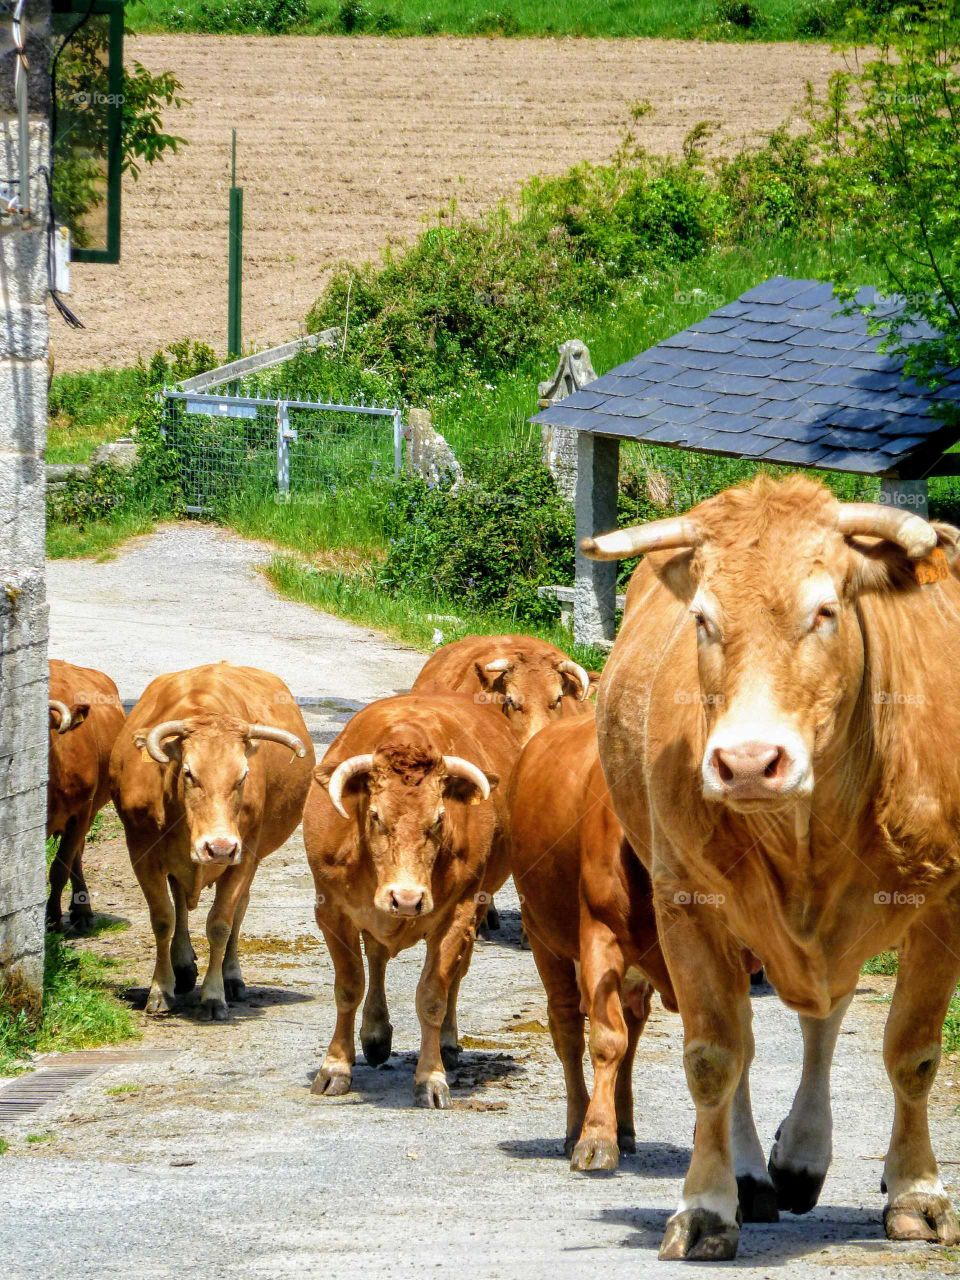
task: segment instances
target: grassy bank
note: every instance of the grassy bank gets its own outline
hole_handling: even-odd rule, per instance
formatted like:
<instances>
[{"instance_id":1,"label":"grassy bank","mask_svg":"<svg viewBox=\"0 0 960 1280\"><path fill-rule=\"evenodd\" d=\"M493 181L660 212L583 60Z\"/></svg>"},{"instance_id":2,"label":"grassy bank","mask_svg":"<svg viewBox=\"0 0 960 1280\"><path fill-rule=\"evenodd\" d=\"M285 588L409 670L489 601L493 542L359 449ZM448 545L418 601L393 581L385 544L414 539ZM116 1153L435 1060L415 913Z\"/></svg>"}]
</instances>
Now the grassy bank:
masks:
<instances>
[{"instance_id":1,"label":"grassy bank","mask_svg":"<svg viewBox=\"0 0 960 1280\"><path fill-rule=\"evenodd\" d=\"M115 962L74 947L55 934L47 934L46 946L43 1010L39 1023L35 1025L22 1013L14 1015L4 1010L0 994L0 1075L9 1075L26 1068L30 1054L56 1051L61 1052L113 1043L134 1038L139 1035L132 1013L116 997L111 988L116 968Z\"/></svg>"},{"instance_id":2,"label":"grassy bank","mask_svg":"<svg viewBox=\"0 0 960 1280\"><path fill-rule=\"evenodd\" d=\"M126 7L127 22L137 31L178 31L374 35L556 36L697 38L711 40L781 40L822 38L840 29L852 0L611 0L599 5L584 4L578 0L137 0ZM869 10L881 7L884 0L868 0L859 7Z\"/></svg>"}]
</instances>

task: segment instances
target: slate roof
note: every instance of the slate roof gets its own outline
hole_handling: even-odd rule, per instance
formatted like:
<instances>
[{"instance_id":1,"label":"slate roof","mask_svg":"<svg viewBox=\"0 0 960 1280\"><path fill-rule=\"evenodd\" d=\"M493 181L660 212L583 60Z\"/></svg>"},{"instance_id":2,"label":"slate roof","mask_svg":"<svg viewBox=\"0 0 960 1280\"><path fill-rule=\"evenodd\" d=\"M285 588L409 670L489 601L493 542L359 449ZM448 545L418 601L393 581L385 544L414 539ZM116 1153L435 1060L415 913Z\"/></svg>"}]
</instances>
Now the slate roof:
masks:
<instances>
[{"instance_id":1,"label":"slate roof","mask_svg":"<svg viewBox=\"0 0 960 1280\"><path fill-rule=\"evenodd\" d=\"M877 353L879 338L869 336L864 315L843 316L830 283L776 276L536 415L532 421L574 428L587 432L757 460L875 475L924 473L945 447L960 438L960 420L952 429L928 412L944 399L960 406L960 369L947 373L945 386L935 392L902 375L902 360ZM876 290L863 288L856 297L860 304L875 300ZM933 333L916 325L904 335L915 340ZM886 312L896 311L898 299L882 299Z\"/></svg>"}]
</instances>

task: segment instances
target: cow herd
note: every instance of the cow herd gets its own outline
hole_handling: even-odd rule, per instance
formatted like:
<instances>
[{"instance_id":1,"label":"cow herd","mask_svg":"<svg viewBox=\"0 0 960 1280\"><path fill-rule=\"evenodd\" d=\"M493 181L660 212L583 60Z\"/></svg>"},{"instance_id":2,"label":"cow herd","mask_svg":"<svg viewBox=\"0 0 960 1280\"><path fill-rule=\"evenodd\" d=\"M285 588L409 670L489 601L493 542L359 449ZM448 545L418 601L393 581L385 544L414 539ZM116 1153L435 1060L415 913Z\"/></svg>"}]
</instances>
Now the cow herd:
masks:
<instances>
[{"instance_id":1,"label":"cow herd","mask_svg":"<svg viewBox=\"0 0 960 1280\"><path fill-rule=\"evenodd\" d=\"M385 1063L393 1043L383 975L391 957L423 940L427 951L415 998L422 1039L413 1083L416 1104L442 1110L451 1104L446 1074L458 1061L457 997L479 929L511 872L521 897L523 922L548 997L550 1030L567 1089L566 1149L577 1171L612 1170L635 1143L631 1067L654 993L684 1021L683 1063L696 1114L693 1151L679 1206L667 1224L660 1257L716 1260L735 1257L741 1224L814 1207L831 1161L830 1065L862 963L893 947L901 963L882 1048L896 1107L882 1184L889 1238L960 1244L960 1229L931 1147L926 1106L940 1058L941 1027L960 973L960 590L957 530L881 504L842 504L814 480L759 478L675 517L585 540L583 553L603 560L644 556L630 581L622 626L593 701L597 678L550 644L524 636L472 636L435 652L408 693L373 702L351 718L318 765L297 701L277 675L222 663L157 677L125 720L114 684L101 673L51 661L49 833L62 836L51 874L48 923L59 926L65 880L72 880L71 922L81 930L92 916L82 865L83 843L97 809L113 798L157 942L147 1012L170 1012L199 979L187 919L205 887L216 887L207 919L209 962L199 995L203 1012L219 1021L245 993L237 942L256 869L300 824L315 887L315 915L333 960L336 1027L311 1089L324 1097L350 1091L361 1002L360 1043L368 1064ZM751 1112L751 975L761 969L801 1020L804 1066L794 1103L765 1159ZM587 1022L594 1081L590 1092L582 1069Z\"/></svg>"}]
</instances>

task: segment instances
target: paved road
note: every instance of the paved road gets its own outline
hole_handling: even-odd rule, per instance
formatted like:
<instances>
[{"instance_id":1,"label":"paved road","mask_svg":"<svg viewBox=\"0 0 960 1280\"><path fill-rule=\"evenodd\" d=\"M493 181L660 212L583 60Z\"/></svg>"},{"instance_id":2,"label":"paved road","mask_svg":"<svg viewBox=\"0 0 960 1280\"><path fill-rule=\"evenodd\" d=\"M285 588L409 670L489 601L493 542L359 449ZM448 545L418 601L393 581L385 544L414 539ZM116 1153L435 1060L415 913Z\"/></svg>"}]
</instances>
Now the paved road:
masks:
<instances>
[{"instance_id":1,"label":"paved road","mask_svg":"<svg viewBox=\"0 0 960 1280\"><path fill-rule=\"evenodd\" d=\"M545 1033L545 1003L530 954L519 949L516 900L504 894L505 930L495 942L480 944L461 996L461 1026L466 1050L450 1113L425 1113L411 1107L416 1027L412 998L421 954L405 953L387 974L396 1052L384 1069L357 1068L354 1093L335 1100L311 1099L307 1087L333 1023L331 966L310 918L311 885L297 837L259 872L245 926L244 966L254 997L227 1025L198 1023L190 1013L144 1025L144 1045L173 1050L171 1061L117 1066L12 1129L10 1151L0 1161L0 1231L7 1277L197 1276L417 1278L432 1274L518 1280L680 1276L685 1264L657 1264L656 1247L688 1157L693 1115L681 1073L679 1020L657 1008L642 1042L637 1062L638 1149L612 1178L572 1175L562 1157L563 1093L561 1073ZM277 667L296 690L315 689L335 699L361 699L408 681L416 660L382 641L376 658L371 636L272 599L248 566L260 553L210 530L168 531L109 565L55 565L50 584L55 637L70 657L91 658L79 639L110 644L110 668L130 691L162 654L182 663L235 654ZM901 1277L959 1271L959 1261L925 1247L887 1244L880 1229L880 1170L893 1110L879 1052L886 980L866 978L841 1035L835 1079L836 1157L818 1210L808 1216L744 1229L737 1268L751 1275L800 1280L843 1274ZM145 917L118 839L91 848L88 875L101 908L132 923L95 941L142 988L151 969ZM797 1021L769 993L754 1000L758 1047L754 1093L760 1136L768 1146L799 1077ZM954 1089L944 1081L937 1089L932 1128L947 1182L955 1185L959 1146ZM696 1265L693 1275L729 1274L732 1265ZM27 1144L26 1134L51 1135L49 1141Z\"/></svg>"}]
</instances>

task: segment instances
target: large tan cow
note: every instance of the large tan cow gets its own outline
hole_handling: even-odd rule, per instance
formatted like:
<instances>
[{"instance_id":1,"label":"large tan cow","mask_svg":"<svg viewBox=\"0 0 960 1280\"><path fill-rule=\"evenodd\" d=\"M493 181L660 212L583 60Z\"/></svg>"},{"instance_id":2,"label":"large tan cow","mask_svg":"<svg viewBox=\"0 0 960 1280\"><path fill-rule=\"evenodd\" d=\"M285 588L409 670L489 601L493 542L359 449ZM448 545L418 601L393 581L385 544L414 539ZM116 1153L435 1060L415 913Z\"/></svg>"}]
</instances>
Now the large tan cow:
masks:
<instances>
[{"instance_id":1,"label":"large tan cow","mask_svg":"<svg viewBox=\"0 0 960 1280\"><path fill-rule=\"evenodd\" d=\"M686 1077L697 1109L694 1149L679 1208L667 1225L660 1255L665 1258L730 1258L738 1243L736 1167L730 1141L731 1102L753 1054L746 970L758 956L782 999L800 1013L804 1044L803 1080L770 1154L769 1169L781 1206L800 1213L815 1205L832 1155L828 1073L840 1025L864 961L887 947L900 948L900 970L884 1038L884 1056L895 1097L895 1119L884 1171L886 1233L890 1238L960 1242L957 1218L940 1180L928 1133L927 1097L939 1063L942 1021L960 971L960 585L951 572L958 532L886 506L838 504L826 488L798 476L779 483L763 477L699 505L687 516L586 540L586 553L611 558L649 552L630 583L625 621L600 685L598 723L601 757L617 814L652 873L661 937L684 1021Z\"/></svg>"},{"instance_id":2,"label":"large tan cow","mask_svg":"<svg viewBox=\"0 0 960 1280\"><path fill-rule=\"evenodd\" d=\"M58 851L50 867L50 890L46 911L48 928L62 928L62 894L68 877L71 882L70 922L75 932L86 932L92 923L93 913L82 864L86 837L96 815L110 799L109 774L110 753L125 718L115 684L105 673L52 658L49 663L49 741L46 837L60 836Z\"/></svg>"},{"instance_id":3,"label":"large tan cow","mask_svg":"<svg viewBox=\"0 0 960 1280\"><path fill-rule=\"evenodd\" d=\"M567 1096L566 1151L574 1171L612 1171L618 1166L621 1151L635 1151L632 1069L638 1041L648 1017L654 986L671 1009L677 1008L657 935L649 876L627 843L612 809L600 765L594 717L586 715L547 726L527 744L514 770L510 788L511 862L522 905L523 922L547 993L551 1035L564 1072ZM590 1020L589 1047L594 1070L593 1095L587 1093L583 1069L585 1014Z\"/></svg>"},{"instance_id":4,"label":"large tan cow","mask_svg":"<svg viewBox=\"0 0 960 1280\"><path fill-rule=\"evenodd\" d=\"M417 1105L445 1109L451 1103L444 1067L455 1065L459 1052L456 1011L458 988L469 964L478 920L487 899L507 878L506 799L498 780L509 776L519 748L500 712L463 695L401 696L378 701L356 714L334 742L316 771L304 813L304 840L316 887L316 916L335 966L336 1029L313 1085L314 1094L337 1095L349 1091L355 1057L355 1016L365 988L360 940L362 934L370 973L370 989L364 1006L360 1037L367 1063L378 1066L389 1057L393 1037L383 985L387 960L423 940L427 951L415 1001L421 1028L421 1048L414 1081Z\"/></svg>"},{"instance_id":5,"label":"large tan cow","mask_svg":"<svg viewBox=\"0 0 960 1280\"><path fill-rule=\"evenodd\" d=\"M194 990L198 971L188 929L188 911L196 907L204 887L216 883L215 897L205 925L211 954L201 990L202 1011L213 1020L228 1019L227 1000L243 1000L245 990L238 958L238 938L254 875L261 860L284 843L300 822L315 756L303 718L290 692L278 677L258 669L219 663L157 677L146 689L114 746L110 770L113 799L124 825L131 862L147 901L156 942L156 964L146 1005L148 1014L175 1009L177 996Z\"/></svg>"},{"instance_id":6,"label":"large tan cow","mask_svg":"<svg viewBox=\"0 0 960 1280\"><path fill-rule=\"evenodd\" d=\"M508 634L484 636L471 635L441 647L427 660L412 687L417 693L460 692L497 707L503 714L520 744L524 745L547 724L585 709L592 685L591 674L556 647L536 637ZM490 930L499 929L500 923L495 904L491 899L483 925Z\"/></svg>"}]
</instances>

